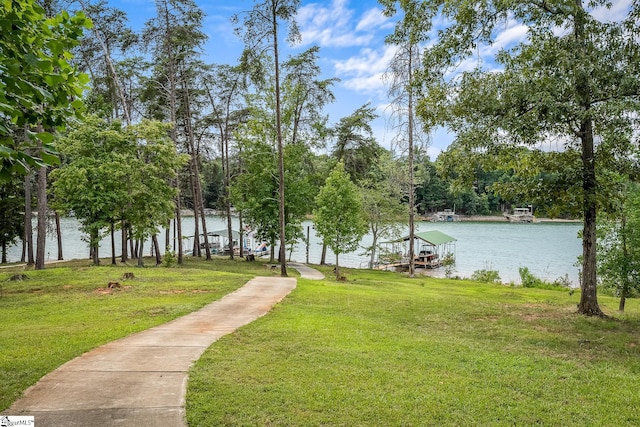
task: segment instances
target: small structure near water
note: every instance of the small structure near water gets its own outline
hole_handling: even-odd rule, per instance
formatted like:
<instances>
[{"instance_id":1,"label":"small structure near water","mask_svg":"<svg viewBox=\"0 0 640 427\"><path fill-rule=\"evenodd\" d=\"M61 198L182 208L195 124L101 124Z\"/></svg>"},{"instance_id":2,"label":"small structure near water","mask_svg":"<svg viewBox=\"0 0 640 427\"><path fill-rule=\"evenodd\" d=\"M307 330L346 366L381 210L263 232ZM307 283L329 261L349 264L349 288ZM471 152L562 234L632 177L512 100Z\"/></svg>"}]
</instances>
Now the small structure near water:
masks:
<instances>
[{"instance_id":1,"label":"small structure near water","mask_svg":"<svg viewBox=\"0 0 640 427\"><path fill-rule=\"evenodd\" d=\"M445 259L450 256L455 257L455 245L456 239L446 234L436 230L414 233L414 253L415 251L414 263L415 267L429 269L436 268L442 266ZM374 267L376 269L408 269L410 260L408 248L409 236L406 236L398 240L384 243L391 246L391 250L384 250L379 254L378 261Z\"/></svg>"},{"instance_id":2,"label":"small structure near water","mask_svg":"<svg viewBox=\"0 0 640 427\"><path fill-rule=\"evenodd\" d=\"M509 222L520 223L532 223L537 220L533 214L533 208L530 204L528 207L520 208L514 208L512 213L505 213L504 215Z\"/></svg>"},{"instance_id":3,"label":"small structure near water","mask_svg":"<svg viewBox=\"0 0 640 427\"><path fill-rule=\"evenodd\" d=\"M444 209L444 211L440 211L435 213L432 217L433 221L455 222L460 220L459 215L456 214L454 210L450 209Z\"/></svg>"}]
</instances>

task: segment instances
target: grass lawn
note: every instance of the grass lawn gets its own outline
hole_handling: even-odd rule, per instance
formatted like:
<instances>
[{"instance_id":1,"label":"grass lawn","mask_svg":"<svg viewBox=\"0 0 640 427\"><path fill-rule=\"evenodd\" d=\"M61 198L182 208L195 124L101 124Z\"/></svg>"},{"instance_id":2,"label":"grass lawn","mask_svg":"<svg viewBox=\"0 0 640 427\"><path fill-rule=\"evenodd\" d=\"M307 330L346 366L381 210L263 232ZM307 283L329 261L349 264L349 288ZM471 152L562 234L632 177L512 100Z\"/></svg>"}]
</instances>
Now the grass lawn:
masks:
<instances>
[{"instance_id":1,"label":"grass lawn","mask_svg":"<svg viewBox=\"0 0 640 427\"><path fill-rule=\"evenodd\" d=\"M97 346L165 322L198 309L245 284L249 279L257 275L272 274L260 263L232 262L216 258L213 262L188 260L182 268L119 266L90 267L87 261L75 261L52 266L40 271L25 270L21 267L0 270L0 385L0 410L6 409L25 389L47 373L69 360ZM26 274L28 279L21 281L8 281L9 277L18 273ZM109 281L118 281L122 287L112 291L106 289ZM123 272L133 272L136 278L123 281Z\"/></svg>"},{"instance_id":2,"label":"grass lawn","mask_svg":"<svg viewBox=\"0 0 640 427\"><path fill-rule=\"evenodd\" d=\"M580 292L516 288L471 282L428 278L408 279L393 273L350 270L347 282L298 280L298 287L268 315L217 341L192 368L188 385L187 418L190 426L236 425L279 426L413 426L422 425L445 426L538 425L561 426L640 426L640 301L629 300L626 314L617 313L617 300L600 296L601 307L616 319L587 318L574 314Z\"/></svg>"}]
</instances>

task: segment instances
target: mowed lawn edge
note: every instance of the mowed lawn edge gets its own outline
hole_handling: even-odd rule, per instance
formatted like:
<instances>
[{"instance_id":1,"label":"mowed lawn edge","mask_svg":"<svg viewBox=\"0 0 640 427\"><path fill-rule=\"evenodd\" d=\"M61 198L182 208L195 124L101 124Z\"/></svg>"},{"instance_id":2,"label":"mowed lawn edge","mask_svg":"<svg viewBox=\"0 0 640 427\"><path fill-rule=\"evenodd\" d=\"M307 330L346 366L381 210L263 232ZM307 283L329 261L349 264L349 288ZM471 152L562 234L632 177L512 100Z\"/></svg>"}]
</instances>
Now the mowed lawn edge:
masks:
<instances>
[{"instance_id":1,"label":"mowed lawn edge","mask_svg":"<svg viewBox=\"0 0 640 427\"><path fill-rule=\"evenodd\" d=\"M39 271L17 267L0 270L0 380L3 389L0 395L0 411L8 408L26 389L55 368L93 348L137 332L148 329L194 311L239 288L256 275L274 275L259 262L230 261L222 258L211 261L187 259L184 266L169 268L152 266L152 259L145 261L149 267L139 268L129 265L108 265L106 259L100 267L90 266L88 261L72 261L58 264ZM9 280L13 275L25 275L24 280ZM134 278L123 280L124 273L133 273ZM109 282L117 282L116 288L109 289Z\"/></svg>"},{"instance_id":2,"label":"mowed lawn edge","mask_svg":"<svg viewBox=\"0 0 640 427\"><path fill-rule=\"evenodd\" d=\"M187 419L190 426L230 425L331 426L501 425L640 425L640 301L629 300L626 313L617 313L617 299L600 297L601 304L611 319L588 318L575 314L579 292L509 287L475 282L426 278L409 279L396 273L349 270L347 282L298 280L298 287L268 315L217 341L193 366L189 376L187 399Z\"/></svg>"}]
</instances>

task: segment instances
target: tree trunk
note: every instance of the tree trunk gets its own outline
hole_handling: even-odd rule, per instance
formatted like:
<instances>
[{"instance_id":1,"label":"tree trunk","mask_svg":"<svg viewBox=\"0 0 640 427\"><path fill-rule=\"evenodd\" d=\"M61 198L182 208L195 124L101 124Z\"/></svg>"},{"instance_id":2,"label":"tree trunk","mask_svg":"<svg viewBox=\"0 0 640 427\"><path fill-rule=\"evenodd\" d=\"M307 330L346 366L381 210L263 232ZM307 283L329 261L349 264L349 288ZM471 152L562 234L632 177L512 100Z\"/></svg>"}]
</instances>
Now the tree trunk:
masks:
<instances>
[{"instance_id":1,"label":"tree trunk","mask_svg":"<svg viewBox=\"0 0 640 427\"><path fill-rule=\"evenodd\" d=\"M578 307L578 313L592 316L605 316L599 306L597 298L596 265L596 184L595 162L592 125L591 120L587 119L581 126L582 142L584 217L583 240L583 254L581 290L581 297Z\"/></svg>"},{"instance_id":2,"label":"tree trunk","mask_svg":"<svg viewBox=\"0 0 640 427\"><path fill-rule=\"evenodd\" d=\"M626 298L628 295L631 284L629 278L629 263L628 265L629 255L627 243L627 234L629 231L627 225L626 217L626 213L623 213L621 220L621 234L622 238L623 264L624 267L622 281L622 286L618 310L624 313Z\"/></svg>"},{"instance_id":3,"label":"tree trunk","mask_svg":"<svg viewBox=\"0 0 640 427\"><path fill-rule=\"evenodd\" d=\"M136 244L139 245L138 250L139 250L138 255L138 261L137 263L138 267L143 267L144 265L143 257L144 243L144 239L139 239Z\"/></svg>"},{"instance_id":4,"label":"tree trunk","mask_svg":"<svg viewBox=\"0 0 640 427\"><path fill-rule=\"evenodd\" d=\"M190 107L190 93L188 83L182 72L183 76L182 83L185 100L185 118L189 148L191 152L192 185L194 208L194 214L196 214L196 224L199 216L201 221L206 260L211 260L211 254L208 239L202 192L200 183L199 162L199 153L194 139L192 123L192 117ZM198 243L198 256L201 256L200 246Z\"/></svg>"},{"instance_id":5,"label":"tree trunk","mask_svg":"<svg viewBox=\"0 0 640 427\"><path fill-rule=\"evenodd\" d=\"M273 263L275 260L275 239L271 239L270 246L270 261L268 262Z\"/></svg>"},{"instance_id":6,"label":"tree trunk","mask_svg":"<svg viewBox=\"0 0 640 427\"><path fill-rule=\"evenodd\" d=\"M92 260L93 265L98 266L100 261L99 260L99 252L98 233L93 233L90 237L91 244L90 245L90 256Z\"/></svg>"},{"instance_id":7,"label":"tree trunk","mask_svg":"<svg viewBox=\"0 0 640 427\"><path fill-rule=\"evenodd\" d=\"M167 224L167 226L165 230L165 248L168 252L171 244L171 238L170 240L171 234L171 220L169 220Z\"/></svg>"},{"instance_id":8,"label":"tree trunk","mask_svg":"<svg viewBox=\"0 0 640 427\"><path fill-rule=\"evenodd\" d=\"M160 265L162 263L162 259L160 251L159 244L157 237L158 236L154 234L152 237L153 249L154 247L156 260L156 265Z\"/></svg>"},{"instance_id":9,"label":"tree trunk","mask_svg":"<svg viewBox=\"0 0 640 427\"><path fill-rule=\"evenodd\" d=\"M62 245L61 226L60 216L58 212L55 212L56 232L57 240L58 260L63 260L63 249Z\"/></svg>"},{"instance_id":10,"label":"tree trunk","mask_svg":"<svg viewBox=\"0 0 640 427\"><path fill-rule=\"evenodd\" d=\"M121 224L122 229L121 232L121 245L122 249L121 258L121 263L126 263L128 259L128 255L127 244L128 243L127 232L126 222L123 220Z\"/></svg>"},{"instance_id":11,"label":"tree trunk","mask_svg":"<svg viewBox=\"0 0 640 427\"><path fill-rule=\"evenodd\" d=\"M176 224L177 238L178 252L177 261L179 265L183 265L184 261L183 256L182 228L181 221L181 208L180 197L179 193L176 197Z\"/></svg>"},{"instance_id":12,"label":"tree trunk","mask_svg":"<svg viewBox=\"0 0 640 427\"><path fill-rule=\"evenodd\" d=\"M31 174L29 172L25 177L24 189L25 195L25 224L24 228L25 234L24 242L26 247L28 265L33 265L34 263L33 238L32 221L33 212L32 214Z\"/></svg>"},{"instance_id":13,"label":"tree trunk","mask_svg":"<svg viewBox=\"0 0 640 427\"><path fill-rule=\"evenodd\" d=\"M320 265L326 265L326 255L327 247L326 243L323 242L322 247L320 263Z\"/></svg>"},{"instance_id":14,"label":"tree trunk","mask_svg":"<svg viewBox=\"0 0 640 427\"><path fill-rule=\"evenodd\" d=\"M45 268L46 223L47 221L47 168L43 166L38 169L37 201L38 213L37 238L37 245L35 270L41 270Z\"/></svg>"},{"instance_id":15,"label":"tree trunk","mask_svg":"<svg viewBox=\"0 0 640 427\"><path fill-rule=\"evenodd\" d=\"M370 269L373 269L375 262L376 249L378 237L377 236L377 230L372 230L372 235L373 239L371 249L371 256L369 266Z\"/></svg>"},{"instance_id":16,"label":"tree trunk","mask_svg":"<svg viewBox=\"0 0 640 427\"><path fill-rule=\"evenodd\" d=\"M586 116L580 126L580 135L582 150L584 223L583 234L583 266L581 288L581 297L578 307L578 313L593 316L605 316L599 306L597 298L596 263L596 218L597 196L597 184L595 168L595 161L593 127L592 120L588 114L592 107L591 92L589 84L590 75L584 70L578 70L576 77L575 92L577 104L584 112ZM588 49L586 41L588 37L585 33L586 17L587 13L584 9L581 0L576 0L574 35L581 48L575 51L577 64L583 62L583 55Z\"/></svg>"},{"instance_id":17,"label":"tree trunk","mask_svg":"<svg viewBox=\"0 0 640 427\"><path fill-rule=\"evenodd\" d=\"M110 225L111 246L111 263L112 265L116 265L115 243L115 229L113 221Z\"/></svg>"},{"instance_id":18,"label":"tree trunk","mask_svg":"<svg viewBox=\"0 0 640 427\"><path fill-rule=\"evenodd\" d=\"M239 243L239 255L241 259L244 258L244 246L245 248L244 241L244 235L245 237L243 222L242 215L243 214L239 213L239 236L240 234Z\"/></svg>"},{"instance_id":19,"label":"tree trunk","mask_svg":"<svg viewBox=\"0 0 640 427\"><path fill-rule=\"evenodd\" d=\"M8 263L7 262L7 245L6 241L3 241L2 244L2 258L0 262L4 264Z\"/></svg>"},{"instance_id":20,"label":"tree trunk","mask_svg":"<svg viewBox=\"0 0 640 427\"><path fill-rule=\"evenodd\" d=\"M276 116L276 120L278 152L279 200L279 212L280 238L279 257L281 268L281 277L287 277L286 254L286 235L285 212L285 180L284 157L284 148L281 124L280 76L279 63L278 36L278 28L277 9L272 7L273 43L274 50L275 80Z\"/></svg>"},{"instance_id":21,"label":"tree trunk","mask_svg":"<svg viewBox=\"0 0 640 427\"><path fill-rule=\"evenodd\" d=\"M339 281L341 277L340 273L339 262L339 256L337 252L336 254L336 264L335 266L336 280Z\"/></svg>"},{"instance_id":22,"label":"tree trunk","mask_svg":"<svg viewBox=\"0 0 640 427\"><path fill-rule=\"evenodd\" d=\"M414 125L413 118L414 114L413 109L413 89L411 85L413 77L413 47L411 40L409 45L408 68L408 79L409 77L408 92L408 152L409 180L408 186L409 206L409 277L415 278L415 249L414 245L415 229L415 209L414 168L414 154L413 143Z\"/></svg>"}]
</instances>

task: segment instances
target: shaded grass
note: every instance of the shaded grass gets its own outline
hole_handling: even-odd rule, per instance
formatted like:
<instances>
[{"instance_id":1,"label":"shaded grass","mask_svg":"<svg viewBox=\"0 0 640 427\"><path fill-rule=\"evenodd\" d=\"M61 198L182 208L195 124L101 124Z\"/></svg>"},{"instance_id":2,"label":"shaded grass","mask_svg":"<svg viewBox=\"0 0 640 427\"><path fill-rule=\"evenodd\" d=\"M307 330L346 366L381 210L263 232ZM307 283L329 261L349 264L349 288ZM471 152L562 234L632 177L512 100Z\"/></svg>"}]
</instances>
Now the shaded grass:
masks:
<instances>
[{"instance_id":1,"label":"shaded grass","mask_svg":"<svg viewBox=\"0 0 640 427\"><path fill-rule=\"evenodd\" d=\"M261 263L231 262L220 258L210 262L188 259L181 268L140 268L125 265L92 267L85 260L62 263L40 271L25 270L21 267L0 270L0 285L2 292L0 299L0 381L2 391L0 395L0 410L6 409L25 389L47 373L69 360L97 346L165 322L198 309L245 284L252 277L262 274L271 274ZM26 274L28 278L23 281L8 281L9 277L18 273ZM122 288L109 291L106 284L111 281L118 281ZM123 272L133 272L136 277L131 280L122 281Z\"/></svg>"},{"instance_id":2,"label":"shaded grass","mask_svg":"<svg viewBox=\"0 0 640 427\"><path fill-rule=\"evenodd\" d=\"M640 425L640 331L640 307L637 300L629 301L627 315L614 313L617 301L601 296L601 305L619 319L587 318L573 314L580 295L550 290L514 288L473 282L426 278L409 279L387 272L348 271L349 282L298 280L298 288L268 315L215 343L191 369L187 399L187 417L190 426L231 425L359 426L444 425Z\"/></svg>"}]
</instances>

